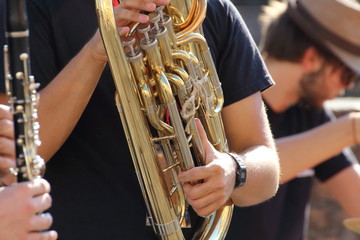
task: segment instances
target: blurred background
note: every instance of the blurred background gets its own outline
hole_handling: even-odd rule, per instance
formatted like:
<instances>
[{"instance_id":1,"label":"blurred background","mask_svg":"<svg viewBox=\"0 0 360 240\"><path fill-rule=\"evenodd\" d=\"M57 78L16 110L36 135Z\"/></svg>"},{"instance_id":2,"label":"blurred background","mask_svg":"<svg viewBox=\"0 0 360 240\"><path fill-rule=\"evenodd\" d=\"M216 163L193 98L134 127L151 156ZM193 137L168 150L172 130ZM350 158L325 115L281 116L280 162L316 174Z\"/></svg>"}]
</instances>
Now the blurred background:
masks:
<instances>
[{"instance_id":1,"label":"blurred background","mask_svg":"<svg viewBox=\"0 0 360 240\"><path fill-rule=\"evenodd\" d=\"M332 198L328 191L315 180L312 197L311 206L309 231L307 240L360 240L360 236L353 233L343 227L342 222L345 216L344 213L340 207ZM261 6L267 4L268 0L231 0L240 12L252 35L256 43L259 44L260 32L258 21L258 16L261 11ZM354 110L360 111L360 83L352 89L345 92L344 95L325 103L334 111L336 117ZM360 147L356 145L353 149L359 161L360 158Z\"/></svg>"}]
</instances>

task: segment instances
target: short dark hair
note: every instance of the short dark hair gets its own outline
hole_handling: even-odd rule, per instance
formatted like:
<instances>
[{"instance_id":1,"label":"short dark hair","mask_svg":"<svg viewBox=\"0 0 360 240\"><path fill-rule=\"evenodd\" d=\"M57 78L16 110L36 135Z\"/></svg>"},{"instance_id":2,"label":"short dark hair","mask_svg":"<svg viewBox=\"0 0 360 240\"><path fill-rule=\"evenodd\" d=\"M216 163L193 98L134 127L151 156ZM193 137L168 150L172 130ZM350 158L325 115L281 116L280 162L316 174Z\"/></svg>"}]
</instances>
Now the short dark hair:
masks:
<instances>
[{"instance_id":1,"label":"short dark hair","mask_svg":"<svg viewBox=\"0 0 360 240\"><path fill-rule=\"evenodd\" d=\"M268 5L264 6L262 13L259 17L259 21L261 26L261 38L259 47L263 55L266 56L272 57L279 60L284 60L292 62L296 62L300 61L306 49L312 47L316 48L320 55L324 57L327 61L338 60L335 56L326 49L318 44L300 29L290 17L287 11L287 3L282 1L270 0Z\"/></svg>"}]
</instances>

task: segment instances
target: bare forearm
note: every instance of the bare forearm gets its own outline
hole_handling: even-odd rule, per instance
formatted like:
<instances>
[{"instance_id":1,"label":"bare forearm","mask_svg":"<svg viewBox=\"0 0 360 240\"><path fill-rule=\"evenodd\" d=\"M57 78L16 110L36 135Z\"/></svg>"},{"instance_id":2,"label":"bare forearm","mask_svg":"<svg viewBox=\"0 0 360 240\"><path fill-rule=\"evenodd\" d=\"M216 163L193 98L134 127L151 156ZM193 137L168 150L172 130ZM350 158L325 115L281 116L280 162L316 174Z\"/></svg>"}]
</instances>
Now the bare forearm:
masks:
<instances>
[{"instance_id":1,"label":"bare forearm","mask_svg":"<svg viewBox=\"0 0 360 240\"><path fill-rule=\"evenodd\" d=\"M339 173L324 183L327 188L328 188L332 195L338 202L342 207L346 213L347 217L353 217L360 218L360 204L359 206L360 199L360 168L359 163L343 170Z\"/></svg>"},{"instance_id":2,"label":"bare forearm","mask_svg":"<svg viewBox=\"0 0 360 240\"><path fill-rule=\"evenodd\" d=\"M89 42L68 64L51 83L44 88L40 93L39 115L40 131L40 137L42 144L39 149L39 154L46 160L52 157L55 152L60 148L72 131L83 112L97 84L106 62L94 60L91 49L92 45Z\"/></svg>"},{"instance_id":3,"label":"bare forearm","mask_svg":"<svg viewBox=\"0 0 360 240\"><path fill-rule=\"evenodd\" d=\"M279 182L279 175L278 158L275 150L269 147L263 146L257 146L246 151L241 155L246 166L247 170L247 177L246 184L242 187L235 190L234 191L231 197L235 205L242 206L247 206L256 204L264 201L274 196L277 190Z\"/></svg>"},{"instance_id":4,"label":"bare forearm","mask_svg":"<svg viewBox=\"0 0 360 240\"><path fill-rule=\"evenodd\" d=\"M329 122L311 130L291 136L277 139L276 142L280 158L280 163L282 171L281 182L285 182L290 180L296 176L301 172L305 170L313 167L339 153L346 147L355 144L352 121L348 115L333 122Z\"/></svg>"},{"instance_id":5,"label":"bare forearm","mask_svg":"<svg viewBox=\"0 0 360 240\"><path fill-rule=\"evenodd\" d=\"M235 153L239 154L240 158L242 158L247 169L247 183L242 187L233 191L231 198L235 205L242 206L253 205L266 200L275 195L279 182L279 161L274 142L271 133L265 110L260 93L256 93L238 102L225 107L222 113L226 135L228 140L230 150Z\"/></svg>"}]
</instances>

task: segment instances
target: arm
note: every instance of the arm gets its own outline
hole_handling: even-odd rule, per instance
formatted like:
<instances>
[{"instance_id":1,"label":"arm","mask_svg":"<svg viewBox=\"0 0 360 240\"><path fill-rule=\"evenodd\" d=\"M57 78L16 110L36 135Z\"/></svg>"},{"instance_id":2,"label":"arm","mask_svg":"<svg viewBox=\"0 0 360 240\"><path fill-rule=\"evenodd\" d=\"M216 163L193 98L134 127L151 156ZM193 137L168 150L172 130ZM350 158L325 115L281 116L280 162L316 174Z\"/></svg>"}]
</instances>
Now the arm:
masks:
<instances>
[{"instance_id":1,"label":"arm","mask_svg":"<svg viewBox=\"0 0 360 240\"><path fill-rule=\"evenodd\" d=\"M253 205L266 200L275 195L278 186L279 176L279 170L278 159L263 103L259 92L245 99L224 108L223 115L224 125L229 145L231 151L237 153L242 157L248 171L246 184L242 187L234 191L232 195L232 199L235 204L241 206Z\"/></svg>"},{"instance_id":2,"label":"arm","mask_svg":"<svg viewBox=\"0 0 360 240\"><path fill-rule=\"evenodd\" d=\"M328 188L332 195L339 203L345 211L348 217L353 217L360 218L360 204L359 206L360 198L360 168L359 164L355 164L345 169L328 180L323 184Z\"/></svg>"},{"instance_id":3,"label":"arm","mask_svg":"<svg viewBox=\"0 0 360 240\"><path fill-rule=\"evenodd\" d=\"M278 186L279 172L278 158L267 120L260 92L271 86L272 81L256 48L246 27L239 13L233 5L215 1L213 5L209 3L207 17L208 21L204 20L205 34L213 50L213 57L222 88L224 92L225 101L230 103L221 111L226 135L231 151L239 155L247 167L247 181L244 186L234 191L235 175L235 162L228 154L213 151L211 147L207 147L210 153L206 152L206 165L202 167L197 167L180 174L180 181L183 183L204 179L204 184L198 184L193 186L184 183L184 189L187 199L197 213L202 216L211 213L220 207L231 198L235 205L242 206L253 205L268 199L275 194ZM203 141L203 145L207 145L207 141ZM238 39L235 41L229 41L229 39ZM223 42L230 42L224 46ZM216 24L221 22L226 24Z\"/></svg>"},{"instance_id":4,"label":"arm","mask_svg":"<svg viewBox=\"0 0 360 240\"><path fill-rule=\"evenodd\" d=\"M40 103L38 107L40 128L40 137L42 144L37 151L46 161L50 159L66 140L71 133L77 123L89 101L103 71L107 61L107 59L99 32L96 32L94 36L68 64L46 87L40 91ZM149 11L153 11L157 5L163 5L168 3L168 0L151 0L147 1L139 0L131 0L127 1L123 1L115 10L118 26L123 26L133 21L138 22L148 22L148 16L139 13L139 10ZM122 28L119 34L124 34L130 29Z\"/></svg>"},{"instance_id":5,"label":"arm","mask_svg":"<svg viewBox=\"0 0 360 240\"><path fill-rule=\"evenodd\" d=\"M276 140L277 147L279 152L280 160L280 164L282 169L281 182L289 181L302 171L313 167L339 153L346 147L355 144L354 121L360 121L360 115L356 114L350 114L342 117L334 121L332 121L305 132L287 137L280 138ZM357 135L360 135L360 128L359 126L358 131ZM326 149L326 151L321 151L321 149Z\"/></svg>"},{"instance_id":6,"label":"arm","mask_svg":"<svg viewBox=\"0 0 360 240\"><path fill-rule=\"evenodd\" d=\"M36 180L32 182L25 182L6 187L0 188L0 239L5 240L30 239L46 239L48 240L57 239L57 233L54 231L43 231L50 227L52 223L52 218L50 214L45 214L37 215L36 213L44 211L51 206L51 198L49 194L50 186L47 181L43 180Z\"/></svg>"},{"instance_id":7,"label":"arm","mask_svg":"<svg viewBox=\"0 0 360 240\"><path fill-rule=\"evenodd\" d=\"M194 168L179 174L179 179L183 184L187 199L198 215L203 216L207 215L214 211L226 203L231 198L235 205L242 206L254 205L266 200L271 197L276 193L278 185L279 173L278 159L267 120L263 104L259 92L249 97L228 106L224 108L222 113L226 135L232 152L239 154L247 168L247 183L242 187L234 190L235 176L235 170L236 166L233 159L226 154L216 151L207 140L204 133L202 139L206 155L205 166ZM192 185L187 182L196 182L203 179L204 183Z\"/></svg>"},{"instance_id":8,"label":"arm","mask_svg":"<svg viewBox=\"0 0 360 240\"><path fill-rule=\"evenodd\" d=\"M38 108L40 128L40 138L42 143L38 150L38 152L46 161L50 159L55 152L60 148L72 131L86 106L95 88L107 61L96 54L96 52L92 50L99 46L101 41L98 31L94 36L74 58L69 63L44 89L39 92L40 96L40 102Z\"/></svg>"}]
</instances>

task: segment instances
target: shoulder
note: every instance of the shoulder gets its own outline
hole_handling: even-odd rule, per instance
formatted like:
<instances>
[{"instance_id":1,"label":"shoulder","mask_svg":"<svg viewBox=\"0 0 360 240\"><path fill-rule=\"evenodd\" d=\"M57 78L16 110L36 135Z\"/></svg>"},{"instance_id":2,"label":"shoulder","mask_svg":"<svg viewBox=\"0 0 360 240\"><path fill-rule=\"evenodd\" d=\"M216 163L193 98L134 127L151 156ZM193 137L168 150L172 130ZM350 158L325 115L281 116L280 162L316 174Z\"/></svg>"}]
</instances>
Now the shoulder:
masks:
<instances>
[{"instance_id":1,"label":"shoulder","mask_svg":"<svg viewBox=\"0 0 360 240\"><path fill-rule=\"evenodd\" d=\"M246 41L245 39L250 38L250 34L239 12L230 0L207 0L207 10L206 17L203 22L204 32L206 37L210 42L213 41L215 46L217 50L221 50L226 47L224 43L230 40L238 40L236 41L231 41L230 44L236 44L240 41Z\"/></svg>"},{"instance_id":2,"label":"shoulder","mask_svg":"<svg viewBox=\"0 0 360 240\"><path fill-rule=\"evenodd\" d=\"M227 42L232 45L232 49L237 48L244 49L248 47L255 48L255 44L252 39L251 35L241 15L238 10L230 0L207 0L207 10L206 17L203 23L204 31L207 38L214 41L218 48L225 50L229 48L223 44Z\"/></svg>"},{"instance_id":3,"label":"shoulder","mask_svg":"<svg viewBox=\"0 0 360 240\"><path fill-rule=\"evenodd\" d=\"M230 0L207 0L207 15L204 21L204 34L209 44L219 77L221 80L225 97L225 106L249 96L254 93L265 89L273 84L259 53L256 45L248 29L239 12Z\"/></svg>"},{"instance_id":4,"label":"shoulder","mask_svg":"<svg viewBox=\"0 0 360 240\"><path fill-rule=\"evenodd\" d=\"M207 5L209 10L216 12L230 12L237 9L236 8L234 5L230 0L207 0ZM234 11L236 12L238 11Z\"/></svg>"},{"instance_id":5,"label":"shoulder","mask_svg":"<svg viewBox=\"0 0 360 240\"><path fill-rule=\"evenodd\" d=\"M239 23L243 21L239 12L234 5L230 0L208 0L207 3L207 16L205 21L209 21L213 23L217 22L222 26L228 26L229 23L234 23L239 22Z\"/></svg>"}]
</instances>

